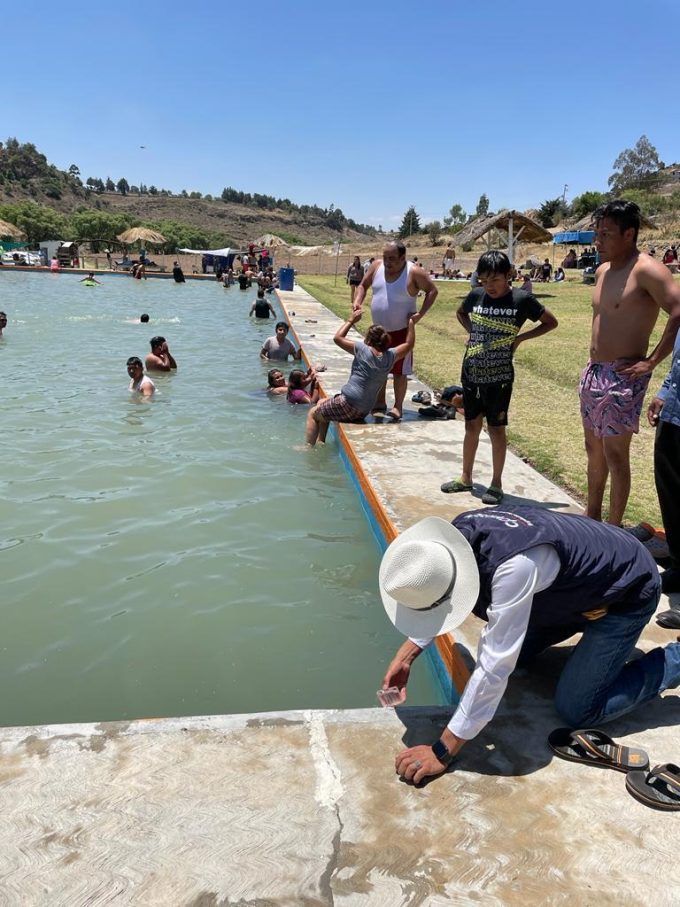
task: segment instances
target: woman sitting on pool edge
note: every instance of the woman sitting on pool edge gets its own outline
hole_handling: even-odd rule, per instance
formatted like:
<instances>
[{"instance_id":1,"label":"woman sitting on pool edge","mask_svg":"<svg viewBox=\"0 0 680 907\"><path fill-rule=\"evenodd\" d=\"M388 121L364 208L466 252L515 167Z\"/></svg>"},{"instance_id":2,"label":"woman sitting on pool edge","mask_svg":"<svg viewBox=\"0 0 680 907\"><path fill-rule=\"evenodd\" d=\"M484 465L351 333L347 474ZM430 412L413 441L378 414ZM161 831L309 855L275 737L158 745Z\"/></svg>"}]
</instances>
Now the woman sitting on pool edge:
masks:
<instances>
[{"instance_id":1,"label":"woman sitting on pool edge","mask_svg":"<svg viewBox=\"0 0 680 907\"><path fill-rule=\"evenodd\" d=\"M346 334L361 319L361 312L354 312L334 335L334 343L354 356L349 380L334 397L325 399L313 407L308 414L306 426L306 442L313 447L317 441L324 443L330 422L362 422L373 406L378 394L395 362L404 358L413 348L415 341L415 328L413 320L409 319L406 341L389 350L390 334L380 325L370 325L363 342L347 340Z\"/></svg>"}]
</instances>

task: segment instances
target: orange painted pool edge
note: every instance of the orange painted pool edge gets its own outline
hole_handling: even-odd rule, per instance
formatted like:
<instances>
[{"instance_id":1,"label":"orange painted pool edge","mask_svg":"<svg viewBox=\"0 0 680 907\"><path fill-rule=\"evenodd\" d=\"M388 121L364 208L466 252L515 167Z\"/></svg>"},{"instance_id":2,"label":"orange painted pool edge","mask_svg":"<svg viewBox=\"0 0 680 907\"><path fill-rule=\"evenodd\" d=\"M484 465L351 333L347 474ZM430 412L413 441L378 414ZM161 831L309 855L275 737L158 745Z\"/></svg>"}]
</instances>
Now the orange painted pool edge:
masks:
<instances>
[{"instance_id":1,"label":"orange painted pool edge","mask_svg":"<svg viewBox=\"0 0 680 907\"><path fill-rule=\"evenodd\" d=\"M347 431L342 423L336 423L336 431L340 444L355 475L366 501L388 544L398 536L397 529L387 513L373 487L349 439ZM461 696L470 676L470 672L459 652L452 633L436 637L435 642L439 655L455 689ZM297 344L301 350L305 363L309 367L310 363L297 333L291 322L286 306L277 290L276 295ZM328 396L320 385L321 396ZM317 383L321 383L317 377Z\"/></svg>"}]
</instances>

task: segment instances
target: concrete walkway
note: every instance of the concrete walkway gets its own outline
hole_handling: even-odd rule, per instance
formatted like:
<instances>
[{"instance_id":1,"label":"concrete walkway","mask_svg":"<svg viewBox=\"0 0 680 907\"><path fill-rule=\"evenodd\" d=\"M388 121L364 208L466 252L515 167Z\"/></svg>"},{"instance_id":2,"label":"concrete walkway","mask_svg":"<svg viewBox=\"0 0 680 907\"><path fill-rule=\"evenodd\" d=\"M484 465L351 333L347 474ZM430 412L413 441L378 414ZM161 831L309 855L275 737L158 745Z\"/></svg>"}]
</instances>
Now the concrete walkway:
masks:
<instances>
[{"instance_id":1,"label":"concrete walkway","mask_svg":"<svg viewBox=\"0 0 680 907\"><path fill-rule=\"evenodd\" d=\"M680 902L680 814L655 813L628 796L623 775L553 760L544 739L559 722L550 696L565 650L556 650L543 657L534 675L513 676L497 716L485 732L467 746L449 772L419 789L399 781L393 770L393 755L403 745L436 740L451 713L446 708L299 712L0 730L0 905L260 905L496 905L673 905ZM398 531L432 512L451 519L457 512L479 505L480 485L472 495L442 496L438 484L459 472L463 422L426 422L413 415L400 424L347 426L347 437L376 495ZM311 361L327 363L324 388L335 393L348 375L349 357L331 344L339 320L302 291L279 294ZM669 693L646 708L606 727L611 736L646 747L652 763L680 761L680 698ZM553 508L578 509L573 501L513 456L506 469L508 500L536 501ZM474 651L480 623L472 617L456 636L464 651ZM646 633L640 649L671 641L677 635L653 626ZM480 479L491 474L488 441L479 446Z\"/></svg>"}]
</instances>

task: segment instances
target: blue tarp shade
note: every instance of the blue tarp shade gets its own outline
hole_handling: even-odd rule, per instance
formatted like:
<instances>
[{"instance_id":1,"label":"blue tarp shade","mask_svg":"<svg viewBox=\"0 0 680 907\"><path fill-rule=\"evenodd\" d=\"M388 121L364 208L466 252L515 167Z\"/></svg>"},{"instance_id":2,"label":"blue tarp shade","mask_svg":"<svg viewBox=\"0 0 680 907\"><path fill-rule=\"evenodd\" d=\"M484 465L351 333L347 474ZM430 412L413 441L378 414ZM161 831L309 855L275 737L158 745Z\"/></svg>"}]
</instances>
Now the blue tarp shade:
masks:
<instances>
[{"instance_id":1,"label":"blue tarp shade","mask_svg":"<svg viewBox=\"0 0 680 907\"><path fill-rule=\"evenodd\" d=\"M553 237L553 243L558 244L577 244L590 245L594 242L595 232L593 231L571 231L557 234Z\"/></svg>"}]
</instances>

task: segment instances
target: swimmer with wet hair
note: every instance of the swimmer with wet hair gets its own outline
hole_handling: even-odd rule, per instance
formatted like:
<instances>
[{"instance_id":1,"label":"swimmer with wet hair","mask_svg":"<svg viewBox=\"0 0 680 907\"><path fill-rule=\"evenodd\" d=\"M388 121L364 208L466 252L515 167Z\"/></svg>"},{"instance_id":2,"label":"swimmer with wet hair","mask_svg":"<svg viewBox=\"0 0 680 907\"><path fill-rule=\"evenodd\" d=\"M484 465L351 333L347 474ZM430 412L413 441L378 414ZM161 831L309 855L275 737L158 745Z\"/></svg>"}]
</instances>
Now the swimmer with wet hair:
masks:
<instances>
[{"instance_id":1,"label":"swimmer with wet hair","mask_svg":"<svg viewBox=\"0 0 680 907\"><path fill-rule=\"evenodd\" d=\"M161 336L155 336L150 339L151 353L147 354L145 362L147 371L153 370L167 372L177 369L177 364L169 350L167 342L165 338Z\"/></svg>"},{"instance_id":2,"label":"swimmer with wet hair","mask_svg":"<svg viewBox=\"0 0 680 907\"><path fill-rule=\"evenodd\" d=\"M155 386L152 380L144 374L144 367L140 357L132 356L127 361L127 371L131 381L128 389L132 392L140 394L144 396L152 396L155 391Z\"/></svg>"},{"instance_id":3,"label":"swimmer with wet hair","mask_svg":"<svg viewBox=\"0 0 680 907\"><path fill-rule=\"evenodd\" d=\"M0 337L2 336L4 328L7 326L7 316L4 312L0 311Z\"/></svg>"},{"instance_id":4,"label":"swimmer with wet hair","mask_svg":"<svg viewBox=\"0 0 680 907\"><path fill-rule=\"evenodd\" d=\"M145 313L140 316L140 323L148 323L150 319L148 314Z\"/></svg>"},{"instance_id":5,"label":"swimmer with wet hair","mask_svg":"<svg viewBox=\"0 0 680 907\"><path fill-rule=\"evenodd\" d=\"M280 394L287 393L288 389L286 378L282 371L276 367L269 370L267 376L268 384L267 393Z\"/></svg>"}]
</instances>

